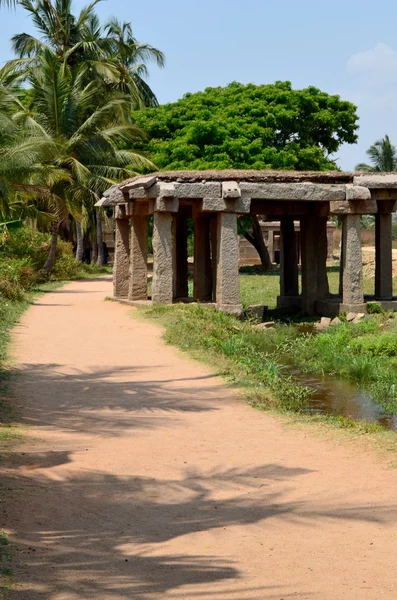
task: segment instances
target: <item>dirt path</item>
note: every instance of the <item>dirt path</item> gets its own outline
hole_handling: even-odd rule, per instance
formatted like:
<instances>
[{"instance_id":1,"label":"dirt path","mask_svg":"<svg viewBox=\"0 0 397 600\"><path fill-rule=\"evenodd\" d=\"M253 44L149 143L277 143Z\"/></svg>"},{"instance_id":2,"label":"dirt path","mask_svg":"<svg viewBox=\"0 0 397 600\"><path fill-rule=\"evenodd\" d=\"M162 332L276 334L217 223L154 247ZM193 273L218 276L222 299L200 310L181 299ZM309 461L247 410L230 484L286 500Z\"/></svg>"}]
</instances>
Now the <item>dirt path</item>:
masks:
<instances>
[{"instance_id":1,"label":"dirt path","mask_svg":"<svg viewBox=\"0 0 397 600\"><path fill-rule=\"evenodd\" d=\"M110 281L77 282L41 298L26 314L15 334L15 354L23 374L13 386L30 429L28 441L8 469L14 501L7 517L11 541L16 549L16 576L21 585L10 595L13 600L183 600L260 600L300 598L318 600L395 600L397 596L397 471L388 470L352 444L314 439L299 430L286 429L281 423L234 400L229 391L203 367L183 357L162 342L158 327L130 317L130 308L102 301L110 292Z\"/></svg>"}]
</instances>

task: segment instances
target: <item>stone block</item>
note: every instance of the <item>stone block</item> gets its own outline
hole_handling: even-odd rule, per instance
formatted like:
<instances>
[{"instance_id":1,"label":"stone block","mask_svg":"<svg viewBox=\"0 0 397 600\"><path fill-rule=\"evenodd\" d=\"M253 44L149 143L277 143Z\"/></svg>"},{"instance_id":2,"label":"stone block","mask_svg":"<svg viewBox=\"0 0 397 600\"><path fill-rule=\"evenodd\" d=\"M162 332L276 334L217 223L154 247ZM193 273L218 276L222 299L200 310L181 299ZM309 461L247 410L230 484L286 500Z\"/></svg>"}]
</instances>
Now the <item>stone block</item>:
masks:
<instances>
[{"instance_id":1,"label":"stone block","mask_svg":"<svg viewBox=\"0 0 397 600\"><path fill-rule=\"evenodd\" d=\"M353 181L354 185L362 186L366 187L370 189L388 189L393 188L397 189L397 173L373 174L367 173L369 174L361 174L354 177Z\"/></svg>"},{"instance_id":2,"label":"stone block","mask_svg":"<svg viewBox=\"0 0 397 600\"><path fill-rule=\"evenodd\" d=\"M241 190L238 183L234 181L231 181L227 182L223 182L222 185L222 197L226 200L237 199L241 198Z\"/></svg>"},{"instance_id":3,"label":"stone block","mask_svg":"<svg viewBox=\"0 0 397 600\"><path fill-rule=\"evenodd\" d=\"M175 194L177 198L191 199L214 198L220 198L222 193L221 188L221 182L211 182L209 183L197 182L195 183L179 183L175 185ZM161 184L162 186L165 184Z\"/></svg>"},{"instance_id":4,"label":"stone block","mask_svg":"<svg viewBox=\"0 0 397 600\"><path fill-rule=\"evenodd\" d=\"M104 197L105 201L100 206L115 206L118 204L126 202L126 198L117 185L115 185L110 188L104 193Z\"/></svg>"},{"instance_id":5,"label":"stone block","mask_svg":"<svg viewBox=\"0 0 397 600\"><path fill-rule=\"evenodd\" d=\"M148 188L141 187L128 190L128 195L130 200L143 199L151 199L156 198L160 193L160 188L159 184L155 184Z\"/></svg>"},{"instance_id":6,"label":"stone block","mask_svg":"<svg viewBox=\"0 0 397 600\"><path fill-rule=\"evenodd\" d=\"M126 219L127 217L126 205L117 205L115 209L115 219Z\"/></svg>"},{"instance_id":7,"label":"stone block","mask_svg":"<svg viewBox=\"0 0 397 600\"><path fill-rule=\"evenodd\" d=\"M325 328L330 326L331 322L331 318L327 317L322 317L320 323L321 326Z\"/></svg>"},{"instance_id":8,"label":"stone block","mask_svg":"<svg viewBox=\"0 0 397 600\"><path fill-rule=\"evenodd\" d=\"M349 314L347 313L353 312L356 314L363 312L366 313L367 309L366 303L359 303L355 304L341 303L339 307L340 313L344 313Z\"/></svg>"},{"instance_id":9,"label":"stone block","mask_svg":"<svg viewBox=\"0 0 397 600\"><path fill-rule=\"evenodd\" d=\"M217 312L222 312L238 317L242 316L243 308L241 304L236 305L226 304L218 304L217 302L216 307Z\"/></svg>"},{"instance_id":10,"label":"stone block","mask_svg":"<svg viewBox=\"0 0 397 600\"><path fill-rule=\"evenodd\" d=\"M371 194L370 190L366 187L348 184L346 186L346 201L362 201L371 200Z\"/></svg>"},{"instance_id":11,"label":"stone block","mask_svg":"<svg viewBox=\"0 0 397 600\"><path fill-rule=\"evenodd\" d=\"M155 185L158 181L157 176L148 175L148 176L141 177L132 181L128 181L125 183L118 186L122 192L132 190L137 188L141 188L148 189Z\"/></svg>"},{"instance_id":12,"label":"stone block","mask_svg":"<svg viewBox=\"0 0 397 600\"><path fill-rule=\"evenodd\" d=\"M246 314L247 318L257 318L261 320L263 320L264 312L266 307L263 305L253 305L255 306L251 306L246 309Z\"/></svg>"},{"instance_id":13,"label":"stone block","mask_svg":"<svg viewBox=\"0 0 397 600\"><path fill-rule=\"evenodd\" d=\"M339 317L335 317L331 322L331 326L337 326L342 324L342 322L340 318Z\"/></svg>"},{"instance_id":14,"label":"stone block","mask_svg":"<svg viewBox=\"0 0 397 600\"><path fill-rule=\"evenodd\" d=\"M357 316L357 314L353 312L348 312L346 316L346 321L348 322L352 322Z\"/></svg>"},{"instance_id":15,"label":"stone block","mask_svg":"<svg viewBox=\"0 0 397 600\"><path fill-rule=\"evenodd\" d=\"M346 185L330 184L298 183L259 183L241 182L240 187L243 198L278 201L337 201L346 199Z\"/></svg>"}]
</instances>

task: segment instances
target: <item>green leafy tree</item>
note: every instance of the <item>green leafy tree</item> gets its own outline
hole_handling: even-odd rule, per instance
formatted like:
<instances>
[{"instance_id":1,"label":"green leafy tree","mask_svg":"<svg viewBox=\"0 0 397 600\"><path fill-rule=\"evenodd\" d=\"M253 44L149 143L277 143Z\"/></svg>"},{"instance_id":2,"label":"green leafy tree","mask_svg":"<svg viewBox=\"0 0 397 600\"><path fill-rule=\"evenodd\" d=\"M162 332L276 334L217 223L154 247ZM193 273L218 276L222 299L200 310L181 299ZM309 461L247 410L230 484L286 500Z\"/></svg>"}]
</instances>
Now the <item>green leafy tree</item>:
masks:
<instances>
[{"instance_id":1,"label":"green leafy tree","mask_svg":"<svg viewBox=\"0 0 397 600\"><path fill-rule=\"evenodd\" d=\"M149 141L141 146L160 169L262 169L323 170L336 169L337 165L332 156L344 142L352 144L357 141L358 118L355 106L335 95L330 95L314 87L295 91L289 82L277 82L270 85L245 85L233 83L224 88L209 88L202 92L186 95L178 102L137 112L134 116L134 121L147 132ZM261 255L264 266L268 266L269 260L262 241L258 221L254 218L252 224L255 246ZM246 234L249 220L240 221L247 239L252 243L252 236Z\"/></svg>"},{"instance_id":2,"label":"green leafy tree","mask_svg":"<svg viewBox=\"0 0 397 600\"><path fill-rule=\"evenodd\" d=\"M367 150L367 154L370 160L371 164L361 163L356 166L356 170L360 171L375 172L390 172L397 171L397 148L392 144L388 135L385 135L385 137L377 141Z\"/></svg>"}]
</instances>

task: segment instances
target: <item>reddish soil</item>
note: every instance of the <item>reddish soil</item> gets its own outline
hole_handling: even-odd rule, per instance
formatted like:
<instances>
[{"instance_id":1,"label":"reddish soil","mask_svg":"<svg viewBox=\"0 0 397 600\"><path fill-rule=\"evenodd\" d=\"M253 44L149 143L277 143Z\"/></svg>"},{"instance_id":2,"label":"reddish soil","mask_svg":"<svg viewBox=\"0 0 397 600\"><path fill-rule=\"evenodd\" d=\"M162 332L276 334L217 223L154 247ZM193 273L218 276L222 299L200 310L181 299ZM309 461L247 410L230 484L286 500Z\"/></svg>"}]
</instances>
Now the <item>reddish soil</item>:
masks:
<instances>
[{"instance_id":1,"label":"reddish soil","mask_svg":"<svg viewBox=\"0 0 397 600\"><path fill-rule=\"evenodd\" d=\"M190 360L164 344L159 327L130 316L131 308L103 301L111 292L111 282L103 280L74 283L42 297L25 315L15 333L14 355L22 374L13 384L13 394L18 400L28 428L27 439L6 468L7 522L18 585L9 598L16 600L206 600L286 600L294 597L312 600L395 600L397 596L397 471L388 468L359 445L336 439L317 439L300 429L286 428L283 422L242 404L208 369Z\"/></svg>"}]
</instances>

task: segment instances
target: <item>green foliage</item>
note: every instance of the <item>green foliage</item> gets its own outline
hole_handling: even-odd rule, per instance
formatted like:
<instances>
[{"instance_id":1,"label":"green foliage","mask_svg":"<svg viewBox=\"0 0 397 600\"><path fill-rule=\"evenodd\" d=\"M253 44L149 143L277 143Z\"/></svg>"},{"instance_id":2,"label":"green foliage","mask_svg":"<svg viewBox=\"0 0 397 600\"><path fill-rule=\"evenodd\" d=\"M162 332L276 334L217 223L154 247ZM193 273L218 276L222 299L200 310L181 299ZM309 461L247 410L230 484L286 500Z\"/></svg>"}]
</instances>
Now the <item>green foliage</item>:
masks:
<instances>
[{"instance_id":1,"label":"green foliage","mask_svg":"<svg viewBox=\"0 0 397 600\"><path fill-rule=\"evenodd\" d=\"M388 135L385 135L385 137L377 141L366 151L372 165L361 163L356 166L356 170L360 171L375 172L392 172L397 170L397 148L392 144Z\"/></svg>"},{"instance_id":2,"label":"green foliage","mask_svg":"<svg viewBox=\"0 0 397 600\"><path fill-rule=\"evenodd\" d=\"M397 335L393 332L386 332L381 335L377 331L377 333L364 336L352 340L351 347L354 352L367 354L370 356L386 356L390 357L397 356Z\"/></svg>"},{"instance_id":3,"label":"green foliage","mask_svg":"<svg viewBox=\"0 0 397 600\"><path fill-rule=\"evenodd\" d=\"M245 85L233 83L224 88L208 88L202 92L186 95L178 102L134 113L134 121L147 132L150 141L142 146L159 168L172 169L241 168L262 169L305 169L320 170L337 168L328 155L337 151L342 143L356 143L357 119L356 106L335 96L331 96L313 87L302 90L293 90L289 82L277 82L271 85Z\"/></svg>"}]
</instances>

